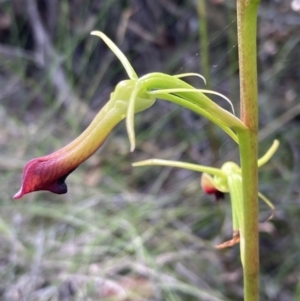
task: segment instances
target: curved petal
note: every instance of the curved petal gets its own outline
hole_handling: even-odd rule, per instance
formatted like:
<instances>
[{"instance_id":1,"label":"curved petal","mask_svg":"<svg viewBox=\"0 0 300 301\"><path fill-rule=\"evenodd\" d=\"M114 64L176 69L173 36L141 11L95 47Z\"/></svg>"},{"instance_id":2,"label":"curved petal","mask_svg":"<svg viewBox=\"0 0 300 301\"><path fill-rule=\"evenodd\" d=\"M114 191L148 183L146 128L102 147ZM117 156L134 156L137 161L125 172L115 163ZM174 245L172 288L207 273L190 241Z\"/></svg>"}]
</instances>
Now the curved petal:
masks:
<instances>
[{"instance_id":1,"label":"curved petal","mask_svg":"<svg viewBox=\"0 0 300 301\"><path fill-rule=\"evenodd\" d=\"M103 32L99 31L92 31L91 34L97 36L103 40L111 50L118 58L124 67L130 79L138 79L138 77L132 66L126 57L123 53L110 38L107 37Z\"/></svg>"}]
</instances>

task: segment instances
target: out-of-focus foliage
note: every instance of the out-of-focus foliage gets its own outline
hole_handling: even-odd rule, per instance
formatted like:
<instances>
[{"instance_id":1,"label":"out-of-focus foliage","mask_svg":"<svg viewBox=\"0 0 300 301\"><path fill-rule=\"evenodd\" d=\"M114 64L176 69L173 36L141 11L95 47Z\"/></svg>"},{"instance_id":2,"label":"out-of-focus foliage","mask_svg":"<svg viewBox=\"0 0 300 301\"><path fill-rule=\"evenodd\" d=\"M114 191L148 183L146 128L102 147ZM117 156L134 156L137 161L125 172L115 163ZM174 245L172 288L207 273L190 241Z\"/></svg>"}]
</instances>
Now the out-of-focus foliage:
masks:
<instances>
[{"instance_id":1,"label":"out-of-focus foliage","mask_svg":"<svg viewBox=\"0 0 300 301\"><path fill-rule=\"evenodd\" d=\"M46 193L32 194L17 203L11 199L19 187L22 167L28 159L48 153L65 145L80 133L106 101L117 83L127 77L121 65L105 45L89 35L90 30L102 30L117 43L132 63L139 75L157 71L173 74L187 72L200 72L199 23L195 1L147 0L116 1L106 0L85 1L81 0L5 0L0 2L0 185L1 192L0 231L0 300L92 300L112 296L117 300L242 300L241 269L239 263L238 247L222 251L213 249L215 245L231 236L230 211L227 201L216 203L201 193L198 174L169 168L133 169L130 162L155 157L219 166L227 160L238 161L235 145L221 132L208 126L207 121L187 111L162 102L136 118L137 150L131 155L125 131L119 127L100 151L89 160L68 179L70 193L64 196L56 196ZM261 174L259 189L273 201L277 209L274 220L263 223L270 213L262 204L261 225L261 300L296 300L300 292L299 277L300 266L298 230L300 226L299 171L300 160L299 101L300 66L299 37L300 15L293 0L272 1L262 0L258 25L260 128L260 155L264 153L275 138L281 141L280 149ZM211 88L228 96L234 102L237 112L239 101L235 1L207 0L207 8L209 61ZM196 79L190 79L193 85L202 87L202 83Z\"/></svg>"}]
</instances>

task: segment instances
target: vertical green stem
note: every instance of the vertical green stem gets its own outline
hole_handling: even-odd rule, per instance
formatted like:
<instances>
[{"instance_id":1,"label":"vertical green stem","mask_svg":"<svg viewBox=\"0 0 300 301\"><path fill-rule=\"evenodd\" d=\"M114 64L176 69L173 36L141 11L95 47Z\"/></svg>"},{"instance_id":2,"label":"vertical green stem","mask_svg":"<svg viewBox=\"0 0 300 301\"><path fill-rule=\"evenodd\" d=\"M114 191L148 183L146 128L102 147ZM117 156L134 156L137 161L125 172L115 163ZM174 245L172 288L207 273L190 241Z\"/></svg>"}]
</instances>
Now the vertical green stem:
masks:
<instances>
[{"instance_id":1,"label":"vertical green stem","mask_svg":"<svg viewBox=\"0 0 300 301\"><path fill-rule=\"evenodd\" d=\"M257 12L260 0L237 0L238 41L239 51L240 89L241 113L241 118L249 130L238 134L240 145L240 153L243 183L243 196L244 234L244 238L241 238L241 242L245 251L244 256L244 301L259 301L259 256L258 233L258 195L257 152L258 117L257 94L257 73L256 34Z\"/></svg>"},{"instance_id":2,"label":"vertical green stem","mask_svg":"<svg viewBox=\"0 0 300 301\"><path fill-rule=\"evenodd\" d=\"M236 74L237 69L238 71L237 55L237 51L234 47L237 43L237 29L233 26L229 26L228 29L228 38L227 36L228 42L229 68L228 72L229 82L229 92L232 93L235 91L236 87L236 80L234 76L232 75ZM228 21L230 22L235 19L235 12L232 8L232 7L228 6Z\"/></svg>"},{"instance_id":3,"label":"vertical green stem","mask_svg":"<svg viewBox=\"0 0 300 301\"><path fill-rule=\"evenodd\" d=\"M210 89L211 80L210 79L209 58L209 47L208 38L207 21L206 0L198 0L197 3L197 7L199 18L199 29L200 47L201 53L200 57L203 76L205 77L207 84L208 89Z\"/></svg>"},{"instance_id":4,"label":"vertical green stem","mask_svg":"<svg viewBox=\"0 0 300 301\"><path fill-rule=\"evenodd\" d=\"M206 80L207 89L210 89L211 85L209 55L209 45L208 36L207 19L206 0L197 0L197 9L199 17L199 29L200 51L201 51L200 60L202 71L201 71ZM218 160L218 153L219 145L217 137L215 133L214 126L213 124L209 123L207 127L208 136L211 152L213 156L213 163L215 164Z\"/></svg>"}]
</instances>

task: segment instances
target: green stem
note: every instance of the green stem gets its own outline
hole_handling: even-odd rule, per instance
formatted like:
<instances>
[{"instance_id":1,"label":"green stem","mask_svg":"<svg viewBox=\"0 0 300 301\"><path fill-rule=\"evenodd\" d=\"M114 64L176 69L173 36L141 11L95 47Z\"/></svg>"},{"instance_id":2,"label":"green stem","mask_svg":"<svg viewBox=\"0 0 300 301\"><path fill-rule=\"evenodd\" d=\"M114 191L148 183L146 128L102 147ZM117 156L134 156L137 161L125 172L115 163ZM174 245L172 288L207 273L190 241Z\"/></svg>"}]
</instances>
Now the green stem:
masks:
<instances>
[{"instance_id":1,"label":"green stem","mask_svg":"<svg viewBox=\"0 0 300 301\"><path fill-rule=\"evenodd\" d=\"M237 0L238 41L239 51L240 85L241 113L241 118L247 127L247 131L238 132L243 183L243 200L244 230L244 238L240 238L244 251L244 301L259 301L259 256L258 233L258 178L257 155L258 141L257 143L258 125L257 92L257 71L256 67L257 63L256 44L256 34L257 12L260 0Z\"/></svg>"},{"instance_id":2,"label":"green stem","mask_svg":"<svg viewBox=\"0 0 300 301\"><path fill-rule=\"evenodd\" d=\"M206 80L208 89L210 88L211 84L210 78L209 63L209 43L208 38L207 21L206 0L198 0L197 3L197 7L199 18L199 28L200 48L201 54L200 56L202 72Z\"/></svg>"},{"instance_id":3,"label":"green stem","mask_svg":"<svg viewBox=\"0 0 300 301\"><path fill-rule=\"evenodd\" d=\"M197 7L199 18L199 28L200 50L200 60L202 73L206 80L207 89L211 89L211 83L209 63L209 45L208 36L207 19L206 0L197 0ZM208 123L207 127L208 139L212 155L213 161L214 165L218 160L219 141L216 134L214 124Z\"/></svg>"}]
</instances>

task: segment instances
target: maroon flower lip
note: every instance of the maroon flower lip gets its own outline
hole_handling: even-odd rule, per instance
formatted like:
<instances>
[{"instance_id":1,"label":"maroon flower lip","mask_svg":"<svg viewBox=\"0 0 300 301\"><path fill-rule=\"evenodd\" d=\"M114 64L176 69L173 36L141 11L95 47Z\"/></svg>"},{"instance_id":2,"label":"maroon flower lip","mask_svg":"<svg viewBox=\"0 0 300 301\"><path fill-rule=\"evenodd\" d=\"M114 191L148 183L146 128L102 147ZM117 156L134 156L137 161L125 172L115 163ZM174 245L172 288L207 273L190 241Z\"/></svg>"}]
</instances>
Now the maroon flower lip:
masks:
<instances>
[{"instance_id":1,"label":"maroon flower lip","mask_svg":"<svg viewBox=\"0 0 300 301\"><path fill-rule=\"evenodd\" d=\"M204 173L203 172L201 179L201 186L203 191L207 194L211 194L215 196L215 200L218 201L222 199L224 199L225 194L221 191L216 188L213 182L213 179L208 174Z\"/></svg>"},{"instance_id":2,"label":"maroon flower lip","mask_svg":"<svg viewBox=\"0 0 300 301\"><path fill-rule=\"evenodd\" d=\"M24 195L31 192L43 190L58 194L63 194L67 193L67 186L65 182L66 179L69 174L78 167L73 164L64 164L57 154L54 153L51 155L34 159L30 161L25 165L23 173L23 181L21 189L14 195L14 199L20 199Z\"/></svg>"},{"instance_id":3,"label":"maroon flower lip","mask_svg":"<svg viewBox=\"0 0 300 301\"><path fill-rule=\"evenodd\" d=\"M115 109L108 111L106 104L101 110L86 130L77 138L66 146L61 149L56 151L49 155L30 160L25 166L23 172L21 189L14 195L14 199L19 199L26 194L31 192L45 190L57 194L63 194L67 193L67 186L65 181L69 174L75 170L78 166L92 155L103 143L110 132L126 115Z\"/></svg>"}]
</instances>

